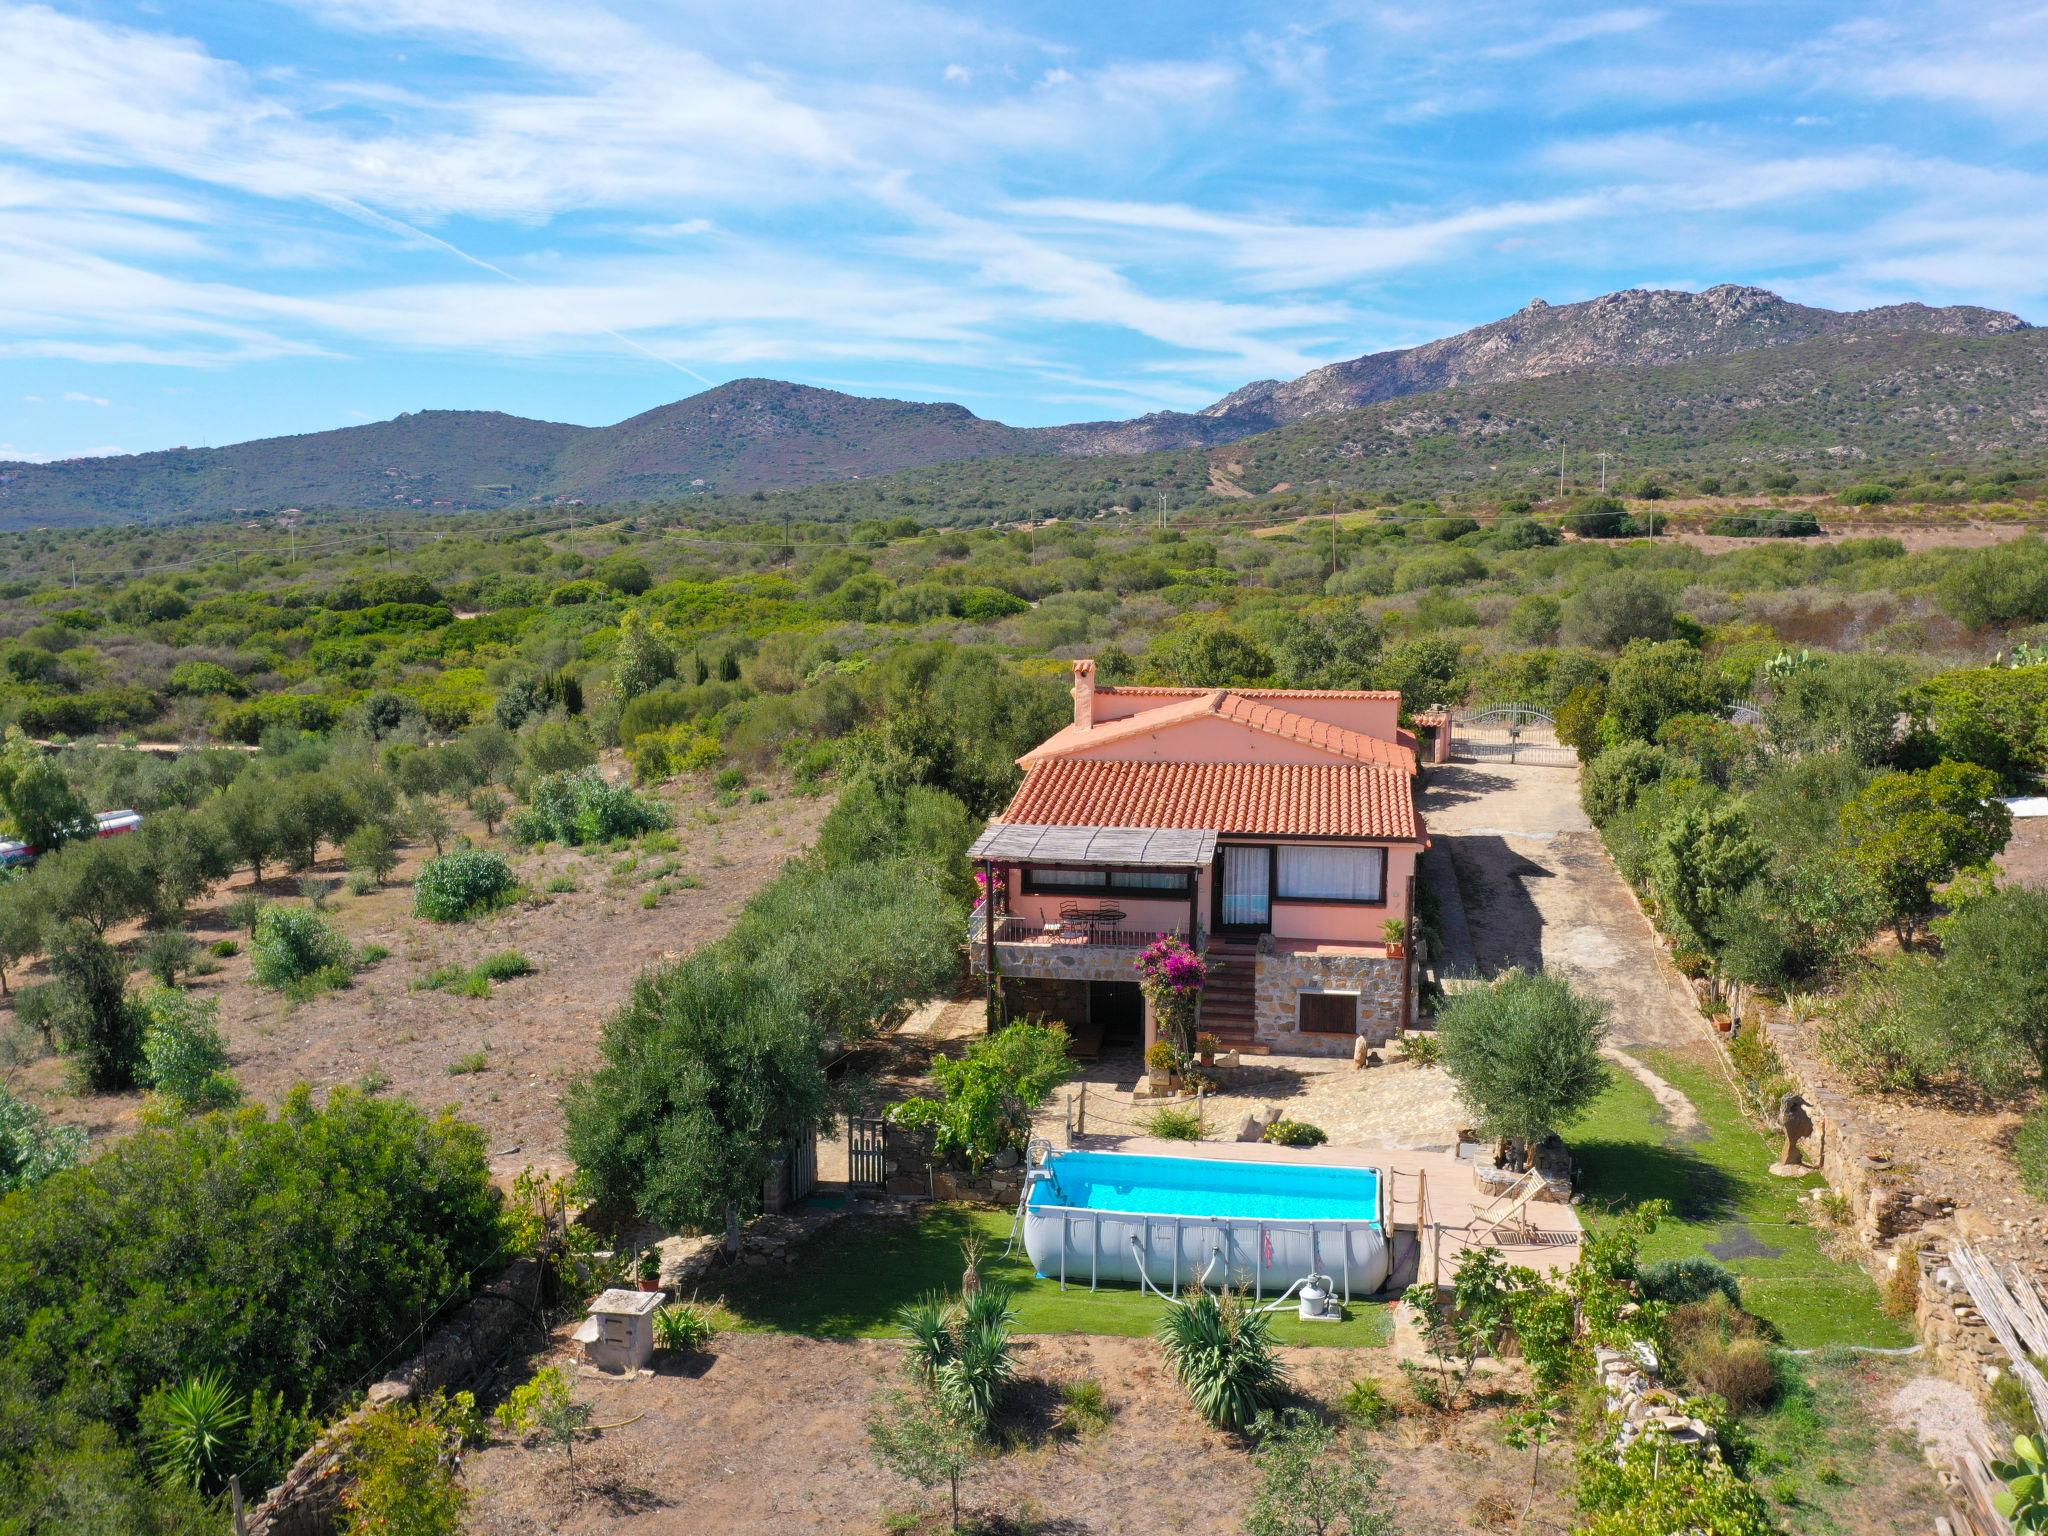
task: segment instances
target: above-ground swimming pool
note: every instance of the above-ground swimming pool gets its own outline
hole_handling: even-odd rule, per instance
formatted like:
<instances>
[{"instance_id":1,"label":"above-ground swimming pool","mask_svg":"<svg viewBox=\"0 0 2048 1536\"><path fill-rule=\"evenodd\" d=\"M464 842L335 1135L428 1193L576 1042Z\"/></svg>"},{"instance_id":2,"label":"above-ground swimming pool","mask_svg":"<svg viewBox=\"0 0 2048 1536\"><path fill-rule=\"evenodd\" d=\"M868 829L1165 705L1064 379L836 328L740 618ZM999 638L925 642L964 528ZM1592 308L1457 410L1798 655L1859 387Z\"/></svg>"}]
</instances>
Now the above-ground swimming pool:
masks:
<instances>
[{"instance_id":1,"label":"above-ground swimming pool","mask_svg":"<svg viewBox=\"0 0 2048 1536\"><path fill-rule=\"evenodd\" d=\"M1385 1284L1390 1266L1379 1171L1375 1168L1209 1158L1071 1151L1054 1153L1035 1171L1024 1215L1026 1247L1040 1276L1073 1281L1149 1283L1173 1292L1193 1283L1248 1286L1258 1293L1276 1293L1312 1272L1329 1276L1344 1297L1375 1292Z\"/></svg>"}]
</instances>

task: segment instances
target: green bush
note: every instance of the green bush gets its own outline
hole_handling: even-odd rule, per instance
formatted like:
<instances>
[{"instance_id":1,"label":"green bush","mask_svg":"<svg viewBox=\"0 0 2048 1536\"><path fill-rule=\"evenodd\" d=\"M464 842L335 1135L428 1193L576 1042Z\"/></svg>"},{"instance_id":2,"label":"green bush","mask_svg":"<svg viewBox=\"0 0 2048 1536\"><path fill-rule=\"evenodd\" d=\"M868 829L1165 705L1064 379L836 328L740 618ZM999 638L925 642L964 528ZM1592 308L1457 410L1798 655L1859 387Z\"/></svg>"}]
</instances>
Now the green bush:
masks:
<instances>
[{"instance_id":1,"label":"green bush","mask_svg":"<svg viewBox=\"0 0 2048 1536\"><path fill-rule=\"evenodd\" d=\"M1340 1404L1342 1414L1353 1423L1364 1429L1379 1429L1398 1416L1398 1409L1380 1382L1372 1378L1359 1378L1350 1384Z\"/></svg>"},{"instance_id":2,"label":"green bush","mask_svg":"<svg viewBox=\"0 0 2048 1536\"><path fill-rule=\"evenodd\" d=\"M147 1021L143 1038L144 1082L176 1111L187 1114L229 1107L240 1100L241 1089L228 1069L225 1045L218 1026L218 1003L212 999L198 1000L165 986L149 992L140 1003Z\"/></svg>"},{"instance_id":3,"label":"green bush","mask_svg":"<svg viewBox=\"0 0 2048 1536\"><path fill-rule=\"evenodd\" d=\"M1589 995L1578 993L1560 973L1509 971L1489 985L1454 994L1440 1008L1437 1032L1445 1065L1483 1134L1518 1138L1533 1145L1558 1126L1569 1123L1591 1104L1608 1082L1608 1070L1599 1053L1609 1023L1605 1005Z\"/></svg>"},{"instance_id":4,"label":"green bush","mask_svg":"<svg viewBox=\"0 0 2048 1536\"><path fill-rule=\"evenodd\" d=\"M1034 1112L1073 1071L1064 1028L1020 1021L970 1045L964 1057L934 1059L931 1073L942 1095L937 1099L914 1097L892 1106L891 1118L906 1126L933 1128L935 1152L978 1170L1003 1150L1022 1151L1029 1136Z\"/></svg>"},{"instance_id":5,"label":"green bush","mask_svg":"<svg viewBox=\"0 0 2048 1536\"><path fill-rule=\"evenodd\" d=\"M460 848L424 863L414 880L414 908L416 915L437 922L460 922L505 903L517 886L516 876L503 856L484 849Z\"/></svg>"},{"instance_id":6,"label":"green bush","mask_svg":"<svg viewBox=\"0 0 2048 1536\"><path fill-rule=\"evenodd\" d=\"M1278 1119L1268 1126L1262 1139L1271 1144L1301 1148L1318 1146L1328 1142L1327 1134L1317 1126L1306 1122L1288 1119Z\"/></svg>"},{"instance_id":7,"label":"green bush","mask_svg":"<svg viewBox=\"0 0 2048 1536\"><path fill-rule=\"evenodd\" d=\"M673 1353L688 1353L702 1348L712 1340L716 1331L710 1317L702 1308L686 1303L676 1303L664 1306L655 1313L653 1324L654 1337L658 1349Z\"/></svg>"},{"instance_id":8,"label":"green bush","mask_svg":"<svg viewBox=\"0 0 2048 1536\"><path fill-rule=\"evenodd\" d=\"M399 1345L464 1297L473 1281L501 1262L504 1234L481 1131L397 1099L370 1099L338 1086L319 1109L304 1086L293 1090L274 1119L260 1110L195 1118L118 1139L96 1158L11 1197L0 1230L0 1388L16 1431L0 1460L11 1465L19 1438L39 1431L21 1392L35 1393L48 1414L72 1408L102 1422L108 1452L154 1390L220 1371L240 1401L284 1391L293 1401L335 1406ZM26 1529L78 1529L63 1520ZM151 1530L118 1522L93 1529Z\"/></svg>"},{"instance_id":9,"label":"green bush","mask_svg":"<svg viewBox=\"0 0 2048 1536\"><path fill-rule=\"evenodd\" d=\"M1193 1110L1169 1106L1163 1106L1152 1111L1143 1123L1143 1134L1160 1139L1192 1142L1203 1139L1203 1128L1200 1116Z\"/></svg>"},{"instance_id":10,"label":"green bush","mask_svg":"<svg viewBox=\"0 0 2048 1536\"><path fill-rule=\"evenodd\" d=\"M308 907L290 907L272 904L264 907L256 921L251 947L252 975L259 985L284 990L332 971L349 972L351 956L348 944L332 924Z\"/></svg>"},{"instance_id":11,"label":"green bush","mask_svg":"<svg viewBox=\"0 0 2048 1536\"><path fill-rule=\"evenodd\" d=\"M51 1125L42 1111L0 1083L0 1196L31 1187L83 1159L87 1144L86 1132L75 1126Z\"/></svg>"},{"instance_id":12,"label":"green bush","mask_svg":"<svg viewBox=\"0 0 2048 1536\"><path fill-rule=\"evenodd\" d=\"M555 842L573 846L601 844L672 826L673 817L666 804L624 786L611 784L594 767L546 774L534 782L528 794L528 804L513 817L509 827L514 838L524 843Z\"/></svg>"},{"instance_id":13,"label":"green bush","mask_svg":"<svg viewBox=\"0 0 2048 1536\"><path fill-rule=\"evenodd\" d=\"M1677 1305L1702 1301L1717 1293L1726 1297L1729 1303L1739 1306L1741 1302L1739 1283L1731 1271L1711 1257L1696 1255L1638 1266L1638 1285L1644 1299Z\"/></svg>"},{"instance_id":14,"label":"green bush","mask_svg":"<svg viewBox=\"0 0 2048 1536\"><path fill-rule=\"evenodd\" d=\"M1216 1427L1243 1433L1279 1403L1288 1371L1275 1353L1270 1314L1253 1309L1248 1299L1234 1292L1197 1291L1168 1309L1158 1328L1168 1365L1199 1413Z\"/></svg>"},{"instance_id":15,"label":"green bush","mask_svg":"<svg viewBox=\"0 0 2048 1536\"><path fill-rule=\"evenodd\" d=\"M240 942L231 937L224 937L208 946L208 953L215 958L230 958L240 953Z\"/></svg>"},{"instance_id":16,"label":"green bush","mask_svg":"<svg viewBox=\"0 0 2048 1536\"><path fill-rule=\"evenodd\" d=\"M504 981L533 974L537 967L519 950L507 950L487 957L475 967L477 973L492 981Z\"/></svg>"}]
</instances>

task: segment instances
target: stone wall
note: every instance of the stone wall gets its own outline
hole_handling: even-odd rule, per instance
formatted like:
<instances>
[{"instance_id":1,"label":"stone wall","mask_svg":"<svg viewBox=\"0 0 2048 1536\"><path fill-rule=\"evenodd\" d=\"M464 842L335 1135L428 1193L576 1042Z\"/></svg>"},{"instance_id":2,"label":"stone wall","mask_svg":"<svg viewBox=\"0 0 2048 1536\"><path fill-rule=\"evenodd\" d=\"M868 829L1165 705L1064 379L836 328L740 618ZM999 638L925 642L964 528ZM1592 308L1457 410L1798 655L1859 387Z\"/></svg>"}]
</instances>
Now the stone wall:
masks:
<instances>
[{"instance_id":1,"label":"stone wall","mask_svg":"<svg viewBox=\"0 0 2048 1536\"><path fill-rule=\"evenodd\" d=\"M1043 1017L1048 1020L1078 1025L1088 1021L1090 1010L1089 982L1081 979L1028 977L1019 975L1004 978L1003 1002L1007 1017L1013 1020Z\"/></svg>"},{"instance_id":2,"label":"stone wall","mask_svg":"<svg viewBox=\"0 0 2048 1536\"><path fill-rule=\"evenodd\" d=\"M379 1407L431 1395L434 1391L471 1380L500 1358L522 1327L538 1327L539 1264L531 1259L517 1260L484 1286L427 1340L422 1350L393 1375L371 1386L361 1407L328 1429L294 1464L281 1483L248 1512L246 1527L251 1536L328 1536L339 1512L343 1461L350 1432L362 1416Z\"/></svg>"},{"instance_id":3,"label":"stone wall","mask_svg":"<svg viewBox=\"0 0 2048 1536\"><path fill-rule=\"evenodd\" d=\"M1355 1037L1303 1032L1298 1028L1297 995L1301 992L1357 992L1359 1004L1359 1034L1376 1047L1385 1045L1403 1026L1403 975L1407 962L1381 956L1275 952L1262 943L1255 976L1254 1021L1258 1040L1291 1054L1350 1057L1355 1050Z\"/></svg>"},{"instance_id":4,"label":"stone wall","mask_svg":"<svg viewBox=\"0 0 2048 1536\"><path fill-rule=\"evenodd\" d=\"M1021 1161L1014 1153L999 1155L995 1164L977 1174L954 1169L935 1159L931 1132L886 1123L884 1128L885 1192L893 1196L920 1196L994 1205L1005 1208L1014 1207L1021 1195L1023 1180Z\"/></svg>"},{"instance_id":5,"label":"stone wall","mask_svg":"<svg viewBox=\"0 0 2048 1536\"><path fill-rule=\"evenodd\" d=\"M1139 949L1111 945L998 943L997 948L998 969L1006 983L1018 977L1071 981L1136 981L1135 964ZM985 974L985 946L971 943L968 956L975 975Z\"/></svg>"}]
</instances>

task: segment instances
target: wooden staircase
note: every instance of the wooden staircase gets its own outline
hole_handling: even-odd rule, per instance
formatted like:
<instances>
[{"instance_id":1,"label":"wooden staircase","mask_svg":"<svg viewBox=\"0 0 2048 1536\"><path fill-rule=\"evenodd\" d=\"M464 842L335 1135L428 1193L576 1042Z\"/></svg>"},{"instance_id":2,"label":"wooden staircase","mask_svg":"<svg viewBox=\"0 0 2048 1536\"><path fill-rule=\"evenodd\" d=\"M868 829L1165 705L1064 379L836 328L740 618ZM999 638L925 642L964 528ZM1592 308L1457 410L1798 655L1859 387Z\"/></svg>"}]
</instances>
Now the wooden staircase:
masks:
<instances>
[{"instance_id":1,"label":"wooden staircase","mask_svg":"<svg viewBox=\"0 0 2048 1536\"><path fill-rule=\"evenodd\" d=\"M1204 951L1211 970L1203 990L1198 1030L1216 1038L1219 1050L1253 1054L1267 1054L1271 1047L1255 1038L1255 982L1258 953L1256 943L1212 938Z\"/></svg>"}]
</instances>

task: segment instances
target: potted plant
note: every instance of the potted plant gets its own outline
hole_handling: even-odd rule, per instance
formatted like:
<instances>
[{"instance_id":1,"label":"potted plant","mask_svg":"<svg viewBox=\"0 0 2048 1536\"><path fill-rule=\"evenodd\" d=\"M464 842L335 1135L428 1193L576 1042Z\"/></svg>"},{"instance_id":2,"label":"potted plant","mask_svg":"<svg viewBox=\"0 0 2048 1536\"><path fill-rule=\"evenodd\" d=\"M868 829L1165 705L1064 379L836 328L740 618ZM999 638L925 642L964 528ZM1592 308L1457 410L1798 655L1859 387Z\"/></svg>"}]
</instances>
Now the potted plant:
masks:
<instances>
[{"instance_id":1,"label":"potted plant","mask_svg":"<svg viewBox=\"0 0 2048 1536\"><path fill-rule=\"evenodd\" d=\"M1179 1064L1179 1054L1171 1042L1163 1037L1158 1039L1146 1050L1146 1062L1149 1070L1152 1090L1156 1093L1165 1093L1171 1091Z\"/></svg>"},{"instance_id":2,"label":"potted plant","mask_svg":"<svg viewBox=\"0 0 2048 1536\"><path fill-rule=\"evenodd\" d=\"M657 1249L649 1247L640 1254L637 1264L637 1270L639 1289L644 1292L653 1292L659 1289L661 1266L660 1254Z\"/></svg>"},{"instance_id":3,"label":"potted plant","mask_svg":"<svg viewBox=\"0 0 2048 1536\"><path fill-rule=\"evenodd\" d=\"M1216 1036L1208 1032L1202 1032L1197 1037L1196 1043L1199 1062L1205 1068L1212 1067L1220 1044Z\"/></svg>"},{"instance_id":4,"label":"potted plant","mask_svg":"<svg viewBox=\"0 0 2048 1536\"><path fill-rule=\"evenodd\" d=\"M1407 952L1405 943L1407 924L1404 919L1393 918L1383 922L1382 933L1387 954L1391 958L1404 958Z\"/></svg>"}]
</instances>

